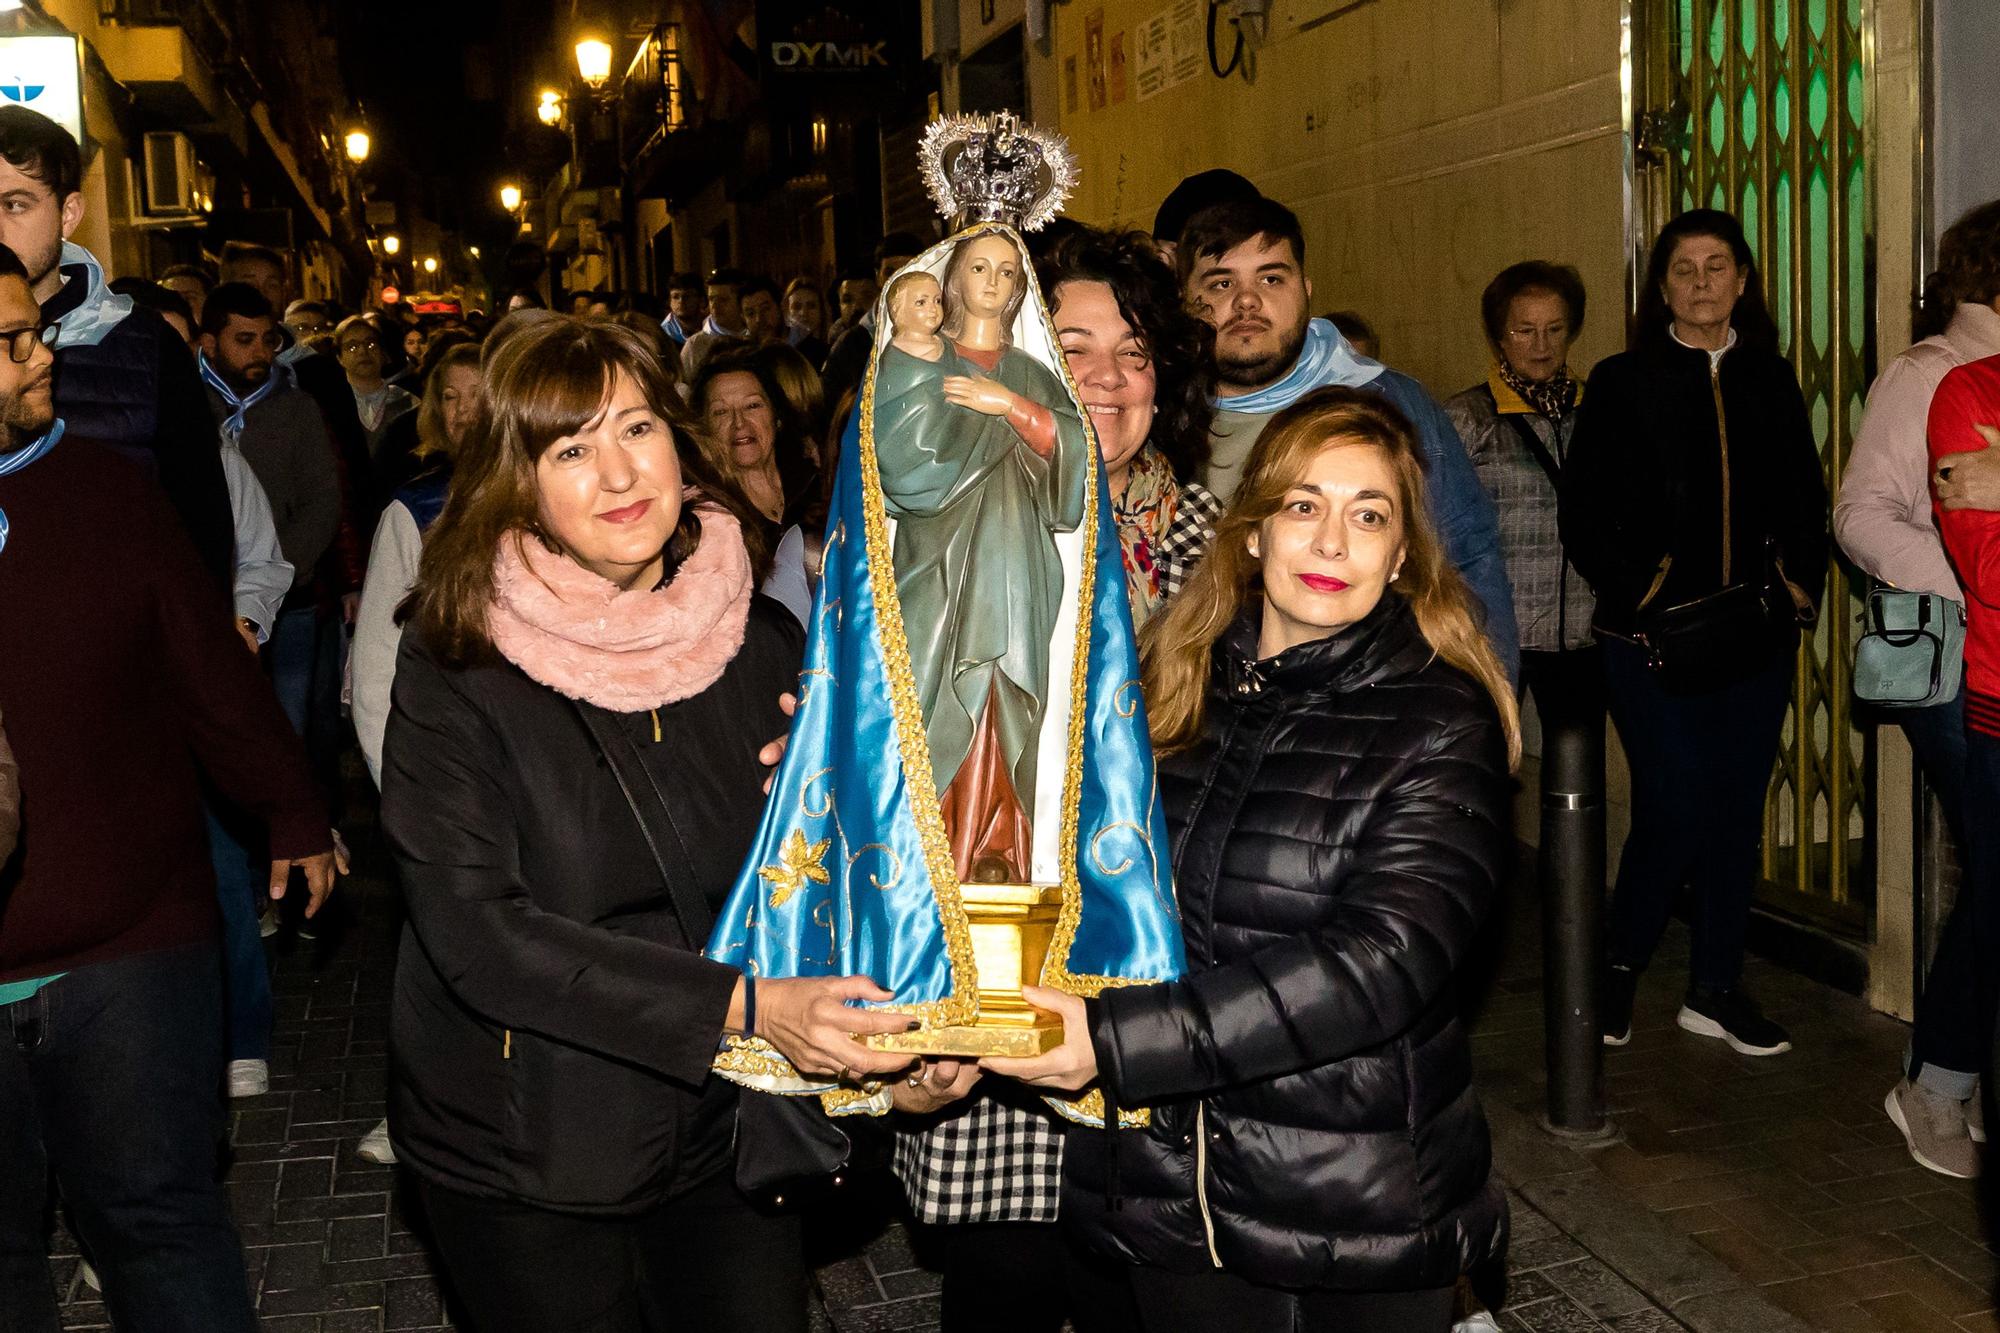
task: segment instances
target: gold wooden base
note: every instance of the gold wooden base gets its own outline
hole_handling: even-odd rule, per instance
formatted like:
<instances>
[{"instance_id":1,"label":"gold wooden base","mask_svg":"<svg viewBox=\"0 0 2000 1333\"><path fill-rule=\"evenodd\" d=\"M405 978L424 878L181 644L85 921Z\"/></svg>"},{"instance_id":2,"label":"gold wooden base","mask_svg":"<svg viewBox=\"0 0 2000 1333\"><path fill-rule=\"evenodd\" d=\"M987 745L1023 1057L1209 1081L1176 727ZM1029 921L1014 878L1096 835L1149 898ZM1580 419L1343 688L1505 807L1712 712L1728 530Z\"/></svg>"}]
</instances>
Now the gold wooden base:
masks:
<instances>
[{"instance_id":1,"label":"gold wooden base","mask_svg":"<svg viewBox=\"0 0 2000 1333\"><path fill-rule=\"evenodd\" d=\"M961 887L976 962L979 1014L973 1024L871 1036L863 1040L871 1049L943 1056L1031 1056L1051 1050L1063 1040L1059 1019L1026 1003L1021 986L1039 982L1060 912L1061 892L1059 885L967 884Z\"/></svg>"}]
</instances>

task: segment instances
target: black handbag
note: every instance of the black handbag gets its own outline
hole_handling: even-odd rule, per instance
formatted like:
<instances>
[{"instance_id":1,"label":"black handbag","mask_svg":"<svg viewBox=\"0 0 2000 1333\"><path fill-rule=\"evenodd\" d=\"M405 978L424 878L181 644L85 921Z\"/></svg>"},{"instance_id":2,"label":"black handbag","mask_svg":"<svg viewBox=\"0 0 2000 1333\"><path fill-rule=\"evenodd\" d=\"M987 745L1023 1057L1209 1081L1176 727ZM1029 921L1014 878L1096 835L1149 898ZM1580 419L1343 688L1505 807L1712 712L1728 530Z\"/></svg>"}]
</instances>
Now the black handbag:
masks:
<instances>
[{"instance_id":1,"label":"black handbag","mask_svg":"<svg viewBox=\"0 0 2000 1333\"><path fill-rule=\"evenodd\" d=\"M1791 595L1772 543L1767 542L1762 578L1735 584L1705 596L1654 610L1642 602L1635 624L1637 641L1648 651L1648 664L1666 689L1678 693L1700 693L1744 678L1770 661L1773 655L1795 649L1802 617ZM1670 556L1662 564L1659 582L1663 582L1672 561Z\"/></svg>"},{"instance_id":2,"label":"black handbag","mask_svg":"<svg viewBox=\"0 0 2000 1333\"><path fill-rule=\"evenodd\" d=\"M784 1202L784 1196L838 1177L854 1158L854 1142L845 1129L825 1113L817 1097L749 1093L738 1097L735 1154L735 1182L742 1191ZM714 920L705 900L675 871L661 850L667 838L685 855L686 845L667 799L632 741L590 705L577 701L578 712L627 801L665 885L685 938L697 949L710 933Z\"/></svg>"}]
</instances>

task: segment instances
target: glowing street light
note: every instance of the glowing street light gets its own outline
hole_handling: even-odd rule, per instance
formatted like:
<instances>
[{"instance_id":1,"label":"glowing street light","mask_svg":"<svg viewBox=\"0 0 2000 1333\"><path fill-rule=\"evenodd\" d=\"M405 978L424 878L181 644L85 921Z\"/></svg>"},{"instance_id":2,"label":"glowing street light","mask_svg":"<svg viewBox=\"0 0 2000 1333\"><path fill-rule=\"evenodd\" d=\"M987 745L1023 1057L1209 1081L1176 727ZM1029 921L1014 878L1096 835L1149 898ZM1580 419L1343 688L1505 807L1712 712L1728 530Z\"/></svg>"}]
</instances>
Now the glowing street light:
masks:
<instances>
[{"instance_id":1,"label":"glowing street light","mask_svg":"<svg viewBox=\"0 0 2000 1333\"><path fill-rule=\"evenodd\" d=\"M364 129L356 128L349 131L345 136L345 149L348 160L357 165L364 163L370 154L371 146L370 136Z\"/></svg>"},{"instance_id":2,"label":"glowing street light","mask_svg":"<svg viewBox=\"0 0 2000 1333\"><path fill-rule=\"evenodd\" d=\"M556 90L541 90L537 113L539 120L546 126L554 127L560 123L563 112L561 95Z\"/></svg>"},{"instance_id":3,"label":"glowing street light","mask_svg":"<svg viewBox=\"0 0 2000 1333\"><path fill-rule=\"evenodd\" d=\"M523 197L521 189L515 184L510 183L502 186L499 192L500 201L504 209L511 213L519 209L521 205Z\"/></svg>"},{"instance_id":4,"label":"glowing street light","mask_svg":"<svg viewBox=\"0 0 2000 1333\"><path fill-rule=\"evenodd\" d=\"M392 233L384 236L381 243L384 254L388 256L393 257L399 253L401 246L400 236Z\"/></svg>"},{"instance_id":5,"label":"glowing street light","mask_svg":"<svg viewBox=\"0 0 2000 1333\"><path fill-rule=\"evenodd\" d=\"M439 266L436 258L432 256L425 256L422 266L426 274L434 275L437 271Z\"/></svg>"},{"instance_id":6,"label":"glowing street light","mask_svg":"<svg viewBox=\"0 0 2000 1333\"><path fill-rule=\"evenodd\" d=\"M597 38L586 38L576 43L575 52L580 78L595 91L601 91L609 80L612 50L609 44Z\"/></svg>"},{"instance_id":7,"label":"glowing street light","mask_svg":"<svg viewBox=\"0 0 2000 1333\"><path fill-rule=\"evenodd\" d=\"M476 260L481 257L481 252L479 246L470 246L469 251L472 258Z\"/></svg>"}]
</instances>

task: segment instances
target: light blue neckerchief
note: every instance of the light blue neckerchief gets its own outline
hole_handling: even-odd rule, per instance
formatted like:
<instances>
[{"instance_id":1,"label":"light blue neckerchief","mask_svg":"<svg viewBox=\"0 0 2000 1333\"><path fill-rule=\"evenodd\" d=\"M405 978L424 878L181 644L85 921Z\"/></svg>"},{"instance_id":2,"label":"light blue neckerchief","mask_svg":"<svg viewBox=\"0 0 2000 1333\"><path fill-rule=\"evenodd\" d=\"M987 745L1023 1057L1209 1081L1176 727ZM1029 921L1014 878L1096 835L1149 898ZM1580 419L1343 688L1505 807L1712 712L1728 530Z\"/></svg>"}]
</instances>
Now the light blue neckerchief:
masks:
<instances>
[{"instance_id":1,"label":"light blue neckerchief","mask_svg":"<svg viewBox=\"0 0 2000 1333\"><path fill-rule=\"evenodd\" d=\"M231 444L239 442L245 426L245 418L248 410L277 390L289 369L275 362L265 383L246 397L239 397L224 378L209 361L204 353L197 353L198 370L204 383L220 395L232 410L220 427L224 436Z\"/></svg>"},{"instance_id":2,"label":"light blue neckerchief","mask_svg":"<svg viewBox=\"0 0 2000 1333\"><path fill-rule=\"evenodd\" d=\"M25 468L49 452L62 438L66 423L58 417L46 433L24 448L0 456L0 476L10 475ZM4 551L10 529L9 521L4 511L0 509L0 551Z\"/></svg>"},{"instance_id":3,"label":"light blue neckerchief","mask_svg":"<svg viewBox=\"0 0 2000 1333\"><path fill-rule=\"evenodd\" d=\"M74 346L94 346L100 344L134 309L132 298L107 291L103 270L90 252L73 242L63 241L58 266L63 270L83 268L84 295L76 307L58 320L52 346L58 352Z\"/></svg>"},{"instance_id":4,"label":"light blue neckerchief","mask_svg":"<svg viewBox=\"0 0 2000 1333\"><path fill-rule=\"evenodd\" d=\"M1268 414L1284 409L1311 390L1331 385L1356 387L1376 379L1387 369L1383 364L1358 354L1331 322L1318 318L1310 319L1301 353L1289 372L1278 381L1246 395L1212 399L1217 410L1248 414Z\"/></svg>"}]
</instances>

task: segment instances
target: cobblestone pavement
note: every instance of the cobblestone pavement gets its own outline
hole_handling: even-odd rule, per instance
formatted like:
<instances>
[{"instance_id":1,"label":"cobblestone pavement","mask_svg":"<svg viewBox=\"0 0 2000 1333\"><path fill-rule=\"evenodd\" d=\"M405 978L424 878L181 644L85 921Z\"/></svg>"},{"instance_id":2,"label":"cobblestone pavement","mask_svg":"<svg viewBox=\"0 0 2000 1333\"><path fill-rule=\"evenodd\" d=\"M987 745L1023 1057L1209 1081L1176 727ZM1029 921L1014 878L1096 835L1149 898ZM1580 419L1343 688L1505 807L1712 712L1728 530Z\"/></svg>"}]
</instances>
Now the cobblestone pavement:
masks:
<instances>
[{"instance_id":1,"label":"cobblestone pavement","mask_svg":"<svg viewBox=\"0 0 2000 1333\"><path fill-rule=\"evenodd\" d=\"M1605 1052L1607 1099L1621 1142L1584 1155L1632 1208L1647 1210L1805 1325L1835 1333L1993 1333L2000 1260L1981 1222L1975 1182L1950 1179L1917 1166L1884 1111L1883 1099L1898 1077L1909 1028L1850 997L1753 957L1745 983L1792 1036L1793 1051L1771 1058L1740 1057L1720 1042L1685 1034L1675 1024L1687 965L1686 931L1677 923L1640 987L1630 1045ZM1483 1098L1539 1116L1543 1095L1539 936L1531 889L1523 884L1505 921L1495 980L1474 1026L1474 1054Z\"/></svg>"},{"instance_id":2,"label":"cobblestone pavement","mask_svg":"<svg viewBox=\"0 0 2000 1333\"><path fill-rule=\"evenodd\" d=\"M1797 1049L1785 1058L1750 1060L1673 1027L1685 936L1677 929L1642 987L1632 1045L1607 1057L1609 1095L1624 1140L1588 1159L1637 1208L1658 1216L1811 1327L1829 1330L1995 1330L1990 1305L2000 1261L1984 1241L1972 1188L1914 1167L1880 1108L1908 1030L1851 999L1763 963L1752 963L1751 983L1775 1016L1791 1025ZM346 917L312 943L284 933L271 942L278 1010L271 1093L232 1105L232 1156L226 1177L264 1327L274 1333L341 1333L450 1328L450 1303L404 1207L396 1173L358 1160L352 1149L384 1111L387 1012L395 943L396 899L380 880L359 875L345 887ZM887 1182L863 1182L809 1227L818 1276L814 1328L832 1333L936 1328L939 1280L895 1215ZM1507 1280L1493 1297L1508 1333L1652 1333L1684 1327L1589 1247L1516 1195ZM1473 1028L1483 1098L1519 1113L1537 1113L1541 1096L1540 971L1533 900L1523 887L1505 915ZM51 1254L68 1328L105 1328L104 1308L80 1282L74 1242L59 1228Z\"/></svg>"}]
</instances>

